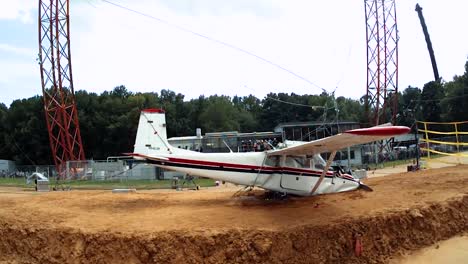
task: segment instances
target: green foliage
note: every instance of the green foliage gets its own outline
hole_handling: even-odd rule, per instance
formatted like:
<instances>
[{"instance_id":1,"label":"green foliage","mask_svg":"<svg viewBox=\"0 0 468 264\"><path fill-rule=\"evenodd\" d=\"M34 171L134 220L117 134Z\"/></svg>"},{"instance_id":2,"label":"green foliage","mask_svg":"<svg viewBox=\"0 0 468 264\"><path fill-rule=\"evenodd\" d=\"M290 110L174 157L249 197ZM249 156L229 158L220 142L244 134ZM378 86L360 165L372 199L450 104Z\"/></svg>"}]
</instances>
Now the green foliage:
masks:
<instances>
[{"instance_id":1,"label":"green foliage","mask_svg":"<svg viewBox=\"0 0 468 264\"><path fill-rule=\"evenodd\" d=\"M7 157L10 152L10 148L9 150L10 145L6 143L8 142L7 137L8 133L7 126L7 122L8 108L2 103L0 103L0 159Z\"/></svg>"},{"instance_id":2,"label":"green foliage","mask_svg":"<svg viewBox=\"0 0 468 264\"><path fill-rule=\"evenodd\" d=\"M44 121L44 115L42 97L36 96L28 99L16 100L12 103L7 113L4 126L5 132L3 137L7 146L5 147L7 151L2 158L6 158L13 159L23 164L31 164L35 163L44 164L51 164L52 160L46 125Z\"/></svg>"},{"instance_id":3,"label":"green foliage","mask_svg":"<svg viewBox=\"0 0 468 264\"><path fill-rule=\"evenodd\" d=\"M201 114L200 118L203 120L202 129L206 132L236 131L240 131L240 127L238 119L238 115L239 111L235 108L231 101L229 97L225 96L219 96L215 95L208 98L208 105Z\"/></svg>"},{"instance_id":4,"label":"green foliage","mask_svg":"<svg viewBox=\"0 0 468 264\"><path fill-rule=\"evenodd\" d=\"M398 107L399 111L397 120L400 125L412 126L415 120L422 120L421 101L421 90L418 88L409 86L404 90L402 94L399 95L399 100Z\"/></svg>"},{"instance_id":5,"label":"green foliage","mask_svg":"<svg viewBox=\"0 0 468 264\"><path fill-rule=\"evenodd\" d=\"M453 81L449 82L445 84L445 97L441 101L441 105L443 113L443 119L447 121L464 121L467 119L468 107L468 60L465 66L465 71L464 75L460 76L455 76Z\"/></svg>"},{"instance_id":6,"label":"green foliage","mask_svg":"<svg viewBox=\"0 0 468 264\"><path fill-rule=\"evenodd\" d=\"M441 109L440 102L444 95L443 87L441 83L437 81L432 81L425 84L421 96L421 101L422 119L425 121L437 122L441 121Z\"/></svg>"},{"instance_id":7,"label":"green foliage","mask_svg":"<svg viewBox=\"0 0 468 264\"><path fill-rule=\"evenodd\" d=\"M364 107L359 101L343 97L338 97L336 100L338 106L339 112L339 120L362 122L363 119L365 119L364 114L365 114Z\"/></svg>"}]
</instances>

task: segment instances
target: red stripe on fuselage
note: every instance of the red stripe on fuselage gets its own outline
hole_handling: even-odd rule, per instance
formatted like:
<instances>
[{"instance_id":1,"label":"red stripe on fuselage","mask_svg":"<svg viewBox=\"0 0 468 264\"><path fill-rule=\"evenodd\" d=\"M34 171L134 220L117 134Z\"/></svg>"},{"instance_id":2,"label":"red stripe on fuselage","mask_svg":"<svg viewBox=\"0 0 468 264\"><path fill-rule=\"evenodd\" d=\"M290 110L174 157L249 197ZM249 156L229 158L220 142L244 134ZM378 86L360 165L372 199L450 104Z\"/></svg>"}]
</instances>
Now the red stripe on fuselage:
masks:
<instances>
[{"instance_id":1,"label":"red stripe on fuselage","mask_svg":"<svg viewBox=\"0 0 468 264\"><path fill-rule=\"evenodd\" d=\"M304 169L288 167L278 167L264 166L264 167L253 165L237 164L229 163L217 162L198 160L185 159L179 158L174 158L170 157L168 161L176 163L181 163L193 165L198 165L214 167L220 167L231 168L251 170L272 171L281 171L286 170L298 173L310 173L321 174L323 171L316 170ZM328 173L325 175L332 176L333 172L326 172Z\"/></svg>"}]
</instances>

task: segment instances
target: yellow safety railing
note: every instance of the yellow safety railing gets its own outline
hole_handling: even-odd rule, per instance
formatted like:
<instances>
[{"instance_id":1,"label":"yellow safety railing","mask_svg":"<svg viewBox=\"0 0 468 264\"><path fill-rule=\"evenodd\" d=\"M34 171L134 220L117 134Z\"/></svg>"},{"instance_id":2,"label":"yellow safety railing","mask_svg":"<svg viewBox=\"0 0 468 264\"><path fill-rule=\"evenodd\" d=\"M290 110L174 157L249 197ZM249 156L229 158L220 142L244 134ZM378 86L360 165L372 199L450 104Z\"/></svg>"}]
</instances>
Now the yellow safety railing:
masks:
<instances>
[{"instance_id":1,"label":"yellow safety railing","mask_svg":"<svg viewBox=\"0 0 468 264\"><path fill-rule=\"evenodd\" d=\"M464 147L468 146L467 138L468 132L462 130L468 130L468 121L456 122L431 122L417 121L418 132L422 133L424 137L421 141L425 143L425 147L419 148L423 151L427 153L427 161L431 161L431 154L434 154L438 156L455 157L456 162L451 158L438 158L437 162L456 164L468 163L468 151L463 151ZM443 126L445 131L439 131L433 127ZM443 137L451 137L449 141L440 138ZM456 147L456 152L454 148L454 147Z\"/></svg>"}]
</instances>

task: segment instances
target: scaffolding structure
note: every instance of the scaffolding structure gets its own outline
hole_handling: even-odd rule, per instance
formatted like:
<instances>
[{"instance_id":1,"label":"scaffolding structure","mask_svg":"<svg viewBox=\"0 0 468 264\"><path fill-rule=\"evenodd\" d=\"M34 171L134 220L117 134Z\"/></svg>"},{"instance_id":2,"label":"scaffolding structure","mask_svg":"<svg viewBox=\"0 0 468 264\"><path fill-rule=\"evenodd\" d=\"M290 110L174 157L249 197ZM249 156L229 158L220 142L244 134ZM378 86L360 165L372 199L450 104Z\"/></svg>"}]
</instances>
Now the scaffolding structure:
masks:
<instances>
[{"instance_id":1,"label":"scaffolding structure","mask_svg":"<svg viewBox=\"0 0 468 264\"><path fill-rule=\"evenodd\" d=\"M366 99L366 110L369 120L371 126L390 122L395 123L397 110L398 79L398 35L396 11L395 0L364 0L365 8L366 33L367 53L367 76Z\"/></svg>"},{"instance_id":2,"label":"scaffolding structure","mask_svg":"<svg viewBox=\"0 0 468 264\"><path fill-rule=\"evenodd\" d=\"M66 161L71 160L83 160L85 159L78 120L77 109L75 101L72 74L72 69L70 47L69 10L69 0L39 0L39 60L41 76L41 80L44 104L44 109L52 154L56 168L59 175L59 179L64 179L66 172Z\"/></svg>"}]
</instances>

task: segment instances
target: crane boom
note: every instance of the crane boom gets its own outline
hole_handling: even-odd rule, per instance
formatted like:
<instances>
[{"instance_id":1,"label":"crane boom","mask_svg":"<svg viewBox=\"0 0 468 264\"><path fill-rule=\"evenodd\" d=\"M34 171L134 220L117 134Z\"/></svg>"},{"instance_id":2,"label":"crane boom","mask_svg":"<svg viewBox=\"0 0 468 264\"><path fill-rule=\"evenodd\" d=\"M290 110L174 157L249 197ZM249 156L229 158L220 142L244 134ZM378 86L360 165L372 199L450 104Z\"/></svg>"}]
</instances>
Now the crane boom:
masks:
<instances>
[{"instance_id":1,"label":"crane boom","mask_svg":"<svg viewBox=\"0 0 468 264\"><path fill-rule=\"evenodd\" d=\"M440 78L435 58L434 52L430 38L422 11L422 8L417 2L415 10L418 14L423 31L427 45L432 65L435 81L439 81Z\"/></svg>"}]
</instances>

